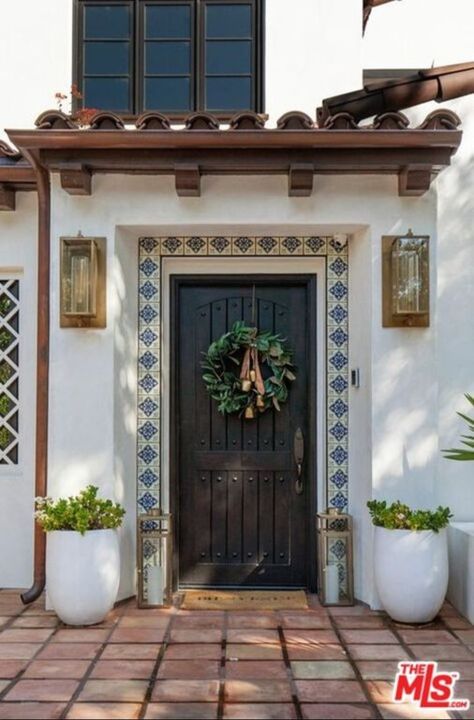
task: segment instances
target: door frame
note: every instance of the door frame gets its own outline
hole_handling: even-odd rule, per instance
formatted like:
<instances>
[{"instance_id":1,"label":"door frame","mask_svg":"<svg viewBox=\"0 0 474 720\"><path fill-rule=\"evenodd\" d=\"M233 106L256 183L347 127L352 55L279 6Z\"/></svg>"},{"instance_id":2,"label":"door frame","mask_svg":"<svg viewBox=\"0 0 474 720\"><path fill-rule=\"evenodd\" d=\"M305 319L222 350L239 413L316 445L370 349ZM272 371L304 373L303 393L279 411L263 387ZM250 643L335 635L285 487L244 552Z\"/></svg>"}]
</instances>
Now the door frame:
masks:
<instances>
[{"instance_id":1,"label":"door frame","mask_svg":"<svg viewBox=\"0 0 474 720\"><path fill-rule=\"evenodd\" d=\"M278 285L286 286L296 284L305 287L307 300L307 322L310 330L306 353L306 358L308 377L308 436L306 440L308 496L309 501L306 510L307 531L306 536L306 588L311 592L317 592L317 544L315 519L318 506L318 493L321 480L320 466L324 465L324 455L320 456L322 429L318 424L318 402L319 368L325 368L325 356L318 356L320 346L318 329L322 318L319 308L318 284L321 280L318 273L298 272L275 272L269 263L268 271L264 272L250 272L244 275L245 279L251 277L261 285ZM173 519L173 556L172 560L175 591L179 585L179 559L180 555L179 540L180 519L179 514L179 445L178 438L179 426L178 379L176 369L176 363L179 352L179 334L177 330L179 318L179 291L182 286L194 286L206 283L241 286L243 273L213 272L210 265L208 273L194 273L170 272L168 289L169 299L169 417L169 506ZM311 438L315 438L317 442L311 442ZM286 263L289 270L291 263Z\"/></svg>"}]
</instances>

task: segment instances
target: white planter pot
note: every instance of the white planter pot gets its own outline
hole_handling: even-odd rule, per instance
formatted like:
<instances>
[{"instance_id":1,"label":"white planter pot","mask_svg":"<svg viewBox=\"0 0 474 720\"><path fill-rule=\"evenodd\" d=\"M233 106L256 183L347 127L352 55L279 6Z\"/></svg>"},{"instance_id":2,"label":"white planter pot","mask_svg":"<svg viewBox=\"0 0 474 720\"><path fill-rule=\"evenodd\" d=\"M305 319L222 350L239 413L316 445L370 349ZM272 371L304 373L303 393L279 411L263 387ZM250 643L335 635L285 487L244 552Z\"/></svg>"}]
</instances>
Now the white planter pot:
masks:
<instances>
[{"instance_id":1,"label":"white planter pot","mask_svg":"<svg viewBox=\"0 0 474 720\"><path fill-rule=\"evenodd\" d=\"M120 576L119 545L116 531L111 529L87 531L84 535L74 531L55 531L47 533L46 577L48 595L53 608L63 622L72 625L88 625L101 622L113 606L117 596Z\"/></svg>"},{"instance_id":2,"label":"white planter pot","mask_svg":"<svg viewBox=\"0 0 474 720\"><path fill-rule=\"evenodd\" d=\"M448 562L447 533L446 528L437 533L429 531L391 530L375 526L375 581L377 590L384 609L394 620L406 623L425 623L433 620L441 608L447 591L448 579Z\"/></svg>"}]
</instances>

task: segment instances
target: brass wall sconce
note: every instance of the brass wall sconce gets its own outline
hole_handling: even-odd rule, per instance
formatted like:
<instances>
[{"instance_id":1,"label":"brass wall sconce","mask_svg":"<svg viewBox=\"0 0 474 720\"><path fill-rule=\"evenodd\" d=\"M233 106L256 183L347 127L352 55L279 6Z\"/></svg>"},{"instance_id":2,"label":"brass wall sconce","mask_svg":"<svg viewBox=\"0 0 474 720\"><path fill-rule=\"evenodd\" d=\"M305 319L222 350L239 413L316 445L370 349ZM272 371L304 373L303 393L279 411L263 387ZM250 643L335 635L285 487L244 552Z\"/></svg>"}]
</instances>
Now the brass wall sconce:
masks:
<instances>
[{"instance_id":1,"label":"brass wall sconce","mask_svg":"<svg viewBox=\"0 0 474 720\"><path fill-rule=\"evenodd\" d=\"M410 229L404 236L383 236L382 241L382 293L383 327L428 327L430 319L429 308L429 236L415 235Z\"/></svg>"},{"instance_id":2,"label":"brass wall sconce","mask_svg":"<svg viewBox=\"0 0 474 720\"><path fill-rule=\"evenodd\" d=\"M60 327L67 328L106 328L106 238L87 238L80 234L76 237L61 237L60 242Z\"/></svg>"}]
</instances>

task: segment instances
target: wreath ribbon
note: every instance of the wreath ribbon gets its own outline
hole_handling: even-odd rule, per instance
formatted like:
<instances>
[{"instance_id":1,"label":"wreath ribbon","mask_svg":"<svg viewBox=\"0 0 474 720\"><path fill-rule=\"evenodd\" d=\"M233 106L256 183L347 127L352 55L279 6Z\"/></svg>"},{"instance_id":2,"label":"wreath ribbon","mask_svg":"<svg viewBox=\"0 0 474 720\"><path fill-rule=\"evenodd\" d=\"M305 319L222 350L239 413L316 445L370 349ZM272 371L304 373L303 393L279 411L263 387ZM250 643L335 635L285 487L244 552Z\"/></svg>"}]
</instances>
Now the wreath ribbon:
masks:
<instances>
[{"instance_id":1,"label":"wreath ribbon","mask_svg":"<svg viewBox=\"0 0 474 720\"><path fill-rule=\"evenodd\" d=\"M258 352L256 346L251 346L246 349L242 363L240 378L242 380L249 379L251 369L255 370L255 388L260 395L265 395L265 389L264 382L259 362Z\"/></svg>"}]
</instances>

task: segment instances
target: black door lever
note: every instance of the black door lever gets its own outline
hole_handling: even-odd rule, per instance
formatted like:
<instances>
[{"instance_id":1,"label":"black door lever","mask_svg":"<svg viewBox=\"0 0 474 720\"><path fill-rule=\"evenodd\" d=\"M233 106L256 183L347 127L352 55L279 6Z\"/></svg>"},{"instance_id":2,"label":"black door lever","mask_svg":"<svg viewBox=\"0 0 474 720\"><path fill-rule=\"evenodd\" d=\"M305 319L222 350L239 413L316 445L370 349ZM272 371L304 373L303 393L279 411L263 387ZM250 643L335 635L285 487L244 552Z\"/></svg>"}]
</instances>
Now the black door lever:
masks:
<instances>
[{"instance_id":1,"label":"black door lever","mask_svg":"<svg viewBox=\"0 0 474 720\"><path fill-rule=\"evenodd\" d=\"M303 492L303 484L302 473L304 457L304 438L303 433L300 427L298 427L295 432L294 439L294 458L297 470L297 477L295 485L295 490L296 494L301 495Z\"/></svg>"}]
</instances>

